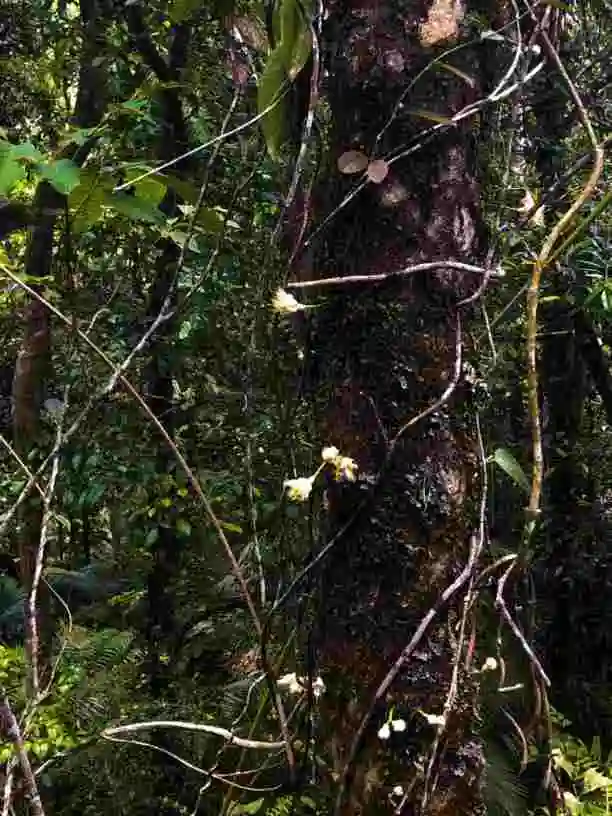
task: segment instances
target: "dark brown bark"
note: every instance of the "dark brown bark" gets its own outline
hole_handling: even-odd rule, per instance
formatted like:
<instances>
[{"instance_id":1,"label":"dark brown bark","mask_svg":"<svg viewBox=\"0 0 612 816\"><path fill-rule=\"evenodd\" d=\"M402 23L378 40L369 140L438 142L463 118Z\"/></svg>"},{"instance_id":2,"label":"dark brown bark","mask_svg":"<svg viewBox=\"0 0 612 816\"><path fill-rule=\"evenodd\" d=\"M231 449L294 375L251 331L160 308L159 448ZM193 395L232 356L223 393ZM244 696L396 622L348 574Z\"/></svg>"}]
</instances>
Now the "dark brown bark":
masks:
<instances>
[{"instance_id":1,"label":"dark brown bark","mask_svg":"<svg viewBox=\"0 0 612 816\"><path fill-rule=\"evenodd\" d=\"M448 402L403 434L405 424L437 400L453 380L458 351L458 319L470 319L460 300L475 292L481 280L442 268L400 279L378 286L347 286L316 313L313 328L313 389L326 441L357 460L361 475L356 485L330 485L329 537L345 527L324 563L319 653L321 673L331 678L324 733L333 736L330 747L342 790L338 804L344 814L390 812L403 798L391 795L398 784L406 794L402 813L475 814L482 812L483 755L478 735L477 684L472 673L464 668L466 644L455 639L464 594L460 591L438 614L419 646L372 711L372 697L425 616L467 564L471 538L478 527L477 508L481 486L473 417L463 382ZM406 86L442 49L462 37L462 19L455 7L440 1L432 5L395 1L331 2L322 43L328 72L327 95L333 117L332 156L316 197L319 221L334 210L353 185L336 171L337 157L351 148L371 153L378 132L388 125L378 145L378 156L388 156L416 142L430 123L407 109L424 109L449 117L479 96L478 54L472 49L451 62L471 77L472 82L428 72L415 85L405 106L391 122L392 110ZM450 128L407 158L394 163L382 184L370 184L348 205L337 212L316 239L314 267L321 276L390 273L418 262L451 260L477 262L483 258L485 237L479 210L479 191L474 175L477 130L471 122ZM458 690L427 779L427 772L435 731L418 712L442 714L455 661L461 660ZM386 742L376 735L392 708L409 726ZM369 711L372 715L358 746L354 736ZM387 442L400 435L392 450Z\"/></svg>"},{"instance_id":2,"label":"dark brown bark","mask_svg":"<svg viewBox=\"0 0 612 816\"><path fill-rule=\"evenodd\" d=\"M37 300L31 297L24 309L23 336L15 367L12 390L13 406L13 429L16 449L27 462L30 453L41 441L40 416L46 386L51 377L51 321L49 311ZM40 181L32 207L33 213L25 260L25 272L30 282L53 275L53 253L58 215L64 212L65 200L47 181ZM83 29L80 82L74 121L77 126L89 127L99 120L104 102L102 66L93 67L89 64L100 45L101 22L97 14L96 0L81 0L81 18ZM23 503L19 536L19 567L22 584L28 595L31 590L40 539L43 508L40 496L35 492ZM50 598L45 582L40 583L37 600L38 632L26 621L26 649L30 669L36 652L41 687L49 676L53 627L50 608ZM78 164L83 162L92 146L91 141L78 149L74 155L65 154ZM42 288L34 284L35 291L41 292Z\"/></svg>"},{"instance_id":3,"label":"dark brown bark","mask_svg":"<svg viewBox=\"0 0 612 816\"><path fill-rule=\"evenodd\" d=\"M153 565L147 580L148 598L147 633L149 683L154 696L161 697L168 693L175 661L166 659L166 655L172 654L178 640L178 626L172 585L178 574L181 558L181 539L177 533L175 513L172 506L158 522L156 542L152 545ZM148 360L144 374L144 391L150 406L171 436L174 428L173 377L175 368L174 353L171 341L175 331L175 321L169 318L160 327L148 348ZM188 53L190 30L186 25L177 26L169 45L167 60L158 50L153 41L140 8L133 4L126 9L126 19L129 32L142 59L162 83L180 82ZM176 305L176 278L180 249L171 239L163 238L155 244L158 255L147 311L147 320L153 322L163 310L172 311ZM176 87L167 87L159 93L161 132L155 153L162 162L182 154L188 147L188 131L182 107L182 100ZM175 472L174 456L162 445L156 458L160 478ZM176 196L173 190L169 189L160 208L169 216L177 215ZM185 164L178 166L179 175L185 168Z\"/></svg>"}]
</instances>

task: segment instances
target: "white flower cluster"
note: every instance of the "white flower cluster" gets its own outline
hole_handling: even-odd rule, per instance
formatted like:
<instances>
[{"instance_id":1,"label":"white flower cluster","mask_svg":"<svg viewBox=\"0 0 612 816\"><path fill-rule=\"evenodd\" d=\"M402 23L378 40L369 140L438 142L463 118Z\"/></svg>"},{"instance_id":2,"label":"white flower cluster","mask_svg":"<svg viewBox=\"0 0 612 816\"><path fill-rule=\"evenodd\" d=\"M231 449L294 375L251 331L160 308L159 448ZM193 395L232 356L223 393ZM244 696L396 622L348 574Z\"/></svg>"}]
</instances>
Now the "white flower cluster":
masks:
<instances>
[{"instance_id":1,"label":"white flower cluster","mask_svg":"<svg viewBox=\"0 0 612 816\"><path fill-rule=\"evenodd\" d=\"M321 677L315 677L311 683L309 677L298 677L295 672L285 675L278 679L277 686L281 689L285 689L290 695L301 695L307 692L311 687L313 696L317 700L325 691L325 685Z\"/></svg>"},{"instance_id":2,"label":"white flower cluster","mask_svg":"<svg viewBox=\"0 0 612 816\"><path fill-rule=\"evenodd\" d=\"M284 481L284 488L290 501L303 503L309 498L317 477L325 467L333 467L335 481L350 482L355 482L357 478L358 466L352 458L341 455L339 449L333 446L328 446L322 449L321 457L322 463L314 474L309 477L299 477Z\"/></svg>"},{"instance_id":3,"label":"white flower cluster","mask_svg":"<svg viewBox=\"0 0 612 816\"><path fill-rule=\"evenodd\" d=\"M378 731L378 738L384 741L389 739L392 732L402 732L406 730L407 725L404 719L390 719L382 725L382 726Z\"/></svg>"}]
</instances>

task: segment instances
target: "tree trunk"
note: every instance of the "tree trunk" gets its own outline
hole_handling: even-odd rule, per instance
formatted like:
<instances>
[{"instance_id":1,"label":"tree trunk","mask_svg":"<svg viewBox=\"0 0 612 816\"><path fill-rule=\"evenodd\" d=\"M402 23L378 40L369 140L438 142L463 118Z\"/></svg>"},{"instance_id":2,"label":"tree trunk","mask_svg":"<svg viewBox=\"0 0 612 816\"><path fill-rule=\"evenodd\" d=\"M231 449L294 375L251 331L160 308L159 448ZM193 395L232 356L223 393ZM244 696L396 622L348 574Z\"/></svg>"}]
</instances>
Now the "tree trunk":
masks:
<instances>
[{"instance_id":1,"label":"tree trunk","mask_svg":"<svg viewBox=\"0 0 612 816\"><path fill-rule=\"evenodd\" d=\"M470 556L480 545L478 508L483 487L469 387L461 375L462 320L468 321L471 307L460 302L477 292L483 276L440 266L427 272L397 277L382 284L343 284L313 318L312 387L326 442L357 461L361 472L355 484L329 484L329 538L335 537L324 565L319 652L320 672L330 680L322 733L329 736L338 787L337 811L348 814L388 812L469 815L483 812L482 786L484 759L478 732L477 685L461 623ZM485 239L474 172L476 143L473 120L446 129L406 157L392 163L382 183L370 183L344 207L344 198L357 184L338 172L337 159L349 149L387 159L419 141L431 122L414 111L428 110L448 118L479 97L478 49L462 50L448 60L469 78L428 70L412 87L405 108L394 109L408 85L441 51L461 39L463 9L442 0L418 9L402 0L331 3L323 34L323 49L333 127L330 163L314 201L319 225L313 263L319 277L394 273L416 263L439 261L482 262ZM429 611L432 620L409 658L404 650ZM377 734L389 718L408 724L385 739ZM442 594L461 574L466 581L443 602ZM410 421L439 401L438 407L416 423ZM444 716L443 728L426 715Z\"/></svg>"},{"instance_id":2,"label":"tree trunk","mask_svg":"<svg viewBox=\"0 0 612 816\"><path fill-rule=\"evenodd\" d=\"M51 375L51 319L47 307L32 297L24 309L23 336L15 367L12 389L13 413L13 429L16 449L24 461L30 461L30 453L41 441L40 418L45 389ZM100 45L102 25L96 0L81 0L82 43L80 80L74 122L79 128L91 127L99 121L104 105L104 70L102 65L92 66L92 60ZM33 208L33 225L30 230L25 261L25 272L29 281L48 278L53 273L53 254L57 216L64 211L65 199L47 181L40 181L36 193ZM37 590L37 623L26 619L26 650L29 673L28 684L30 693L37 692L49 676L53 627L51 618L49 593L42 581ZM19 536L19 566L21 581L27 596L31 593L40 543L43 509L41 497L34 491L22 506ZM79 165L83 162L91 146L88 142L69 157ZM34 677L33 669L36 664L38 677ZM35 291L42 291L41 287L34 286Z\"/></svg>"}]
</instances>

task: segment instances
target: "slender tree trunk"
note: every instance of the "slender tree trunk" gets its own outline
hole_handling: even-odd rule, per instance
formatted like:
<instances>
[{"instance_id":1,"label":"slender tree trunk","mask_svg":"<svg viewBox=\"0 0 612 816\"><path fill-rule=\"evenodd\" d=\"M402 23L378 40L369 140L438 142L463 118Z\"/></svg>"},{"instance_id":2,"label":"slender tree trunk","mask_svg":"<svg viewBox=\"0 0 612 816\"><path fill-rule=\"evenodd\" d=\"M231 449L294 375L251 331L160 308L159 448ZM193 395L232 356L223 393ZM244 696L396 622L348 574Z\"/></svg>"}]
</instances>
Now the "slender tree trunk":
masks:
<instances>
[{"instance_id":1,"label":"slender tree trunk","mask_svg":"<svg viewBox=\"0 0 612 816\"><path fill-rule=\"evenodd\" d=\"M33 449L42 442L40 420L45 388L51 377L51 321L49 311L37 300L31 297L24 309L22 340L16 363L12 389L13 411L13 427L15 446L21 457L27 462ZM98 122L104 107L103 65L92 66L92 60L99 47L104 25L95 0L81 0L82 43L80 80L74 121L78 127L90 127ZM29 280L43 279L52 275L57 216L64 211L65 199L47 181L40 181L32 208L34 221L29 234L24 269ZM38 625L26 624L26 650L30 672L28 683L30 692L38 690L33 688L32 666L37 663L40 684L44 685L50 670L51 644L53 629L50 610L50 599L45 583L40 583L37 600ZM27 595L31 592L40 541L43 508L40 496L34 491L24 504L21 514L19 537L19 567L22 584ZM86 144L70 157L78 164L83 162L92 144Z\"/></svg>"},{"instance_id":2,"label":"slender tree trunk","mask_svg":"<svg viewBox=\"0 0 612 816\"><path fill-rule=\"evenodd\" d=\"M181 541L176 530L175 510L171 506L158 521L156 539L152 546L153 564L147 580L148 594L147 638L148 644L148 670L150 686L155 697L162 697L168 693L173 671L173 660L167 658L176 644L178 628L172 583L177 578L181 557ZM176 27L165 59L153 42L140 8L132 6L126 9L126 19L131 36L145 64L154 71L160 82L168 84L159 94L161 134L155 151L162 162L175 158L188 148L188 133L179 93L172 83L179 83L188 53L190 30L185 24ZM175 355L171 344L175 329L174 319L168 319L160 326L149 347L149 356L144 375L144 391L150 406L172 437L174 429L173 382ZM163 310L170 311L176 307L177 282L176 277L180 251L176 243L167 237L157 241L156 249L158 253L154 278L149 297L147 320L153 322ZM173 455L162 444L156 457L158 475L164 480L176 471ZM176 194L169 188L160 208L170 217L177 214Z\"/></svg>"},{"instance_id":3,"label":"slender tree trunk","mask_svg":"<svg viewBox=\"0 0 612 816\"><path fill-rule=\"evenodd\" d=\"M321 673L332 679L322 727L333 756L338 787L337 809L346 814L389 812L465 815L483 812L482 787L484 760L478 733L477 686L461 621L467 581L442 604L442 593L465 572L472 547L479 547L478 508L483 487L469 388L458 373L470 308L460 302L477 291L483 277L442 267L424 273L398 277L381 285L344 284L314 315L312 391L320 413L325 440L356 460L361 472L357 484L329 484L329 538L335 541L324 563L319 660ZM413 112L419 109L449 117L479 97L478 49L461 51L450 61L461 72L442 76L431 69L415 82L402 108L395 107L407 87L437 54L462 37L463 9L441 0L419 9L402 0L331 3L323 34L328 99L333 121L331 160L316 197L317 222L330 218L316 238L314 267L320 277L392 273L416 263L438 261L483 262L485 237L479 210L479 189L474 177L476 132L473 121L450 127L407 157L391 164L382 183L371 183L348 204L338 209L356 182L339 174L336 161L349 149L384 158L416 143L432 122ZM403 662L400 657L428 612L433 619L412 654ZM408 726L384 739L377 734L388 720L403 720ZM419 422L411 421L450 391L457 376L455 392Z\"/></svg>"}]
</instances>

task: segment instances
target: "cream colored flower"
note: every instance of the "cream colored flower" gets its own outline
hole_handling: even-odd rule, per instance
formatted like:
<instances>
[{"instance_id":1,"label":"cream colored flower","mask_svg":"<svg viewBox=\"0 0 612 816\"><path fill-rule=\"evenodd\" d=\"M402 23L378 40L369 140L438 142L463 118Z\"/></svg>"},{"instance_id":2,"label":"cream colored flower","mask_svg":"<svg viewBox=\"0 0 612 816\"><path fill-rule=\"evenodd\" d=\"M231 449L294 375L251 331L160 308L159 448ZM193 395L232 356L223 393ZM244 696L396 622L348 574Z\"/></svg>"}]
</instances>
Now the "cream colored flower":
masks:
<instances>
[{"instance_id":1,"label":"cream colored flower","mask_svg":"<svg viewBox=\"0 0 612 816\"><path fill-rule=\"evenodd\" d=\"M314 477L298 477L300 478L291 479L284 481L284 488L287 492L290 501L299 502L303 502L307 500L311 494L314 482Z\"/></svg>"},{"instance_id":2,"label":"cream colored flower","mask_svg":"<svg viewBox=\"0 0 612 816\"><path fill-rule=\"evenodd\" d=\"M324 448L323 448L321 456L323 462L328 463L333 463L339 456L339 450L334 446L329 446Z\"/></svg>"},{"instance_id":3,"label":"cream colored flower","mask_svg":"<svg viewBox=\"0 0 612 816\"><path fill-rule=\"evenodd\" d=\"M406 724L405 720L401 719L397 719L390 722L391 729L396 732L402 732L406 730Z\"/></svg>"},{"instance_id":4,"label":"cream colored flower","mask_svg":"<svg viewBox=\"0 0 612 816\"><path fill-rule=\"evenodd\" d=\"M422 716L425 718L429 725L440 726L444 726L446 722L444 715L430 714L421 711Z\"/></svg>"},{"instance_id":5,"label":"cream colored flower","mask_svg":"<svg viewBox=\"0 0 612 816\"><path fill-rule=\"evenodd\" d=\"M286 689L290 695L302 695L307 691L309 683L309 678L298 677L294 671L293 673L285 675L278 679L277 686L282 689ZM313 679L312 684L312 695L316 700L325 692L326 688L321 676Z\"/></svg>"},{"instance_id":6,"label":"cream colored flower","mask_svg":"<svg viewBox=\"0 0 612 816\"><path fill-rule=\"evenodd\" d=\"M305 305L300 303L292 294L281 288L279 288L274 295L272 302L272 307L274 311L282 315L295 313L304 309Z\"/></svg>"},{"instance_id":7,"label":"cream colored flower","mask_svg":"<svg viewBox=\"0 0 612 816\"><path fill-rule=\"evenodd\" d=\"M302 689L295 672L280 677L277 682L277 686L282 689L286 689L291 694L296 694L301 693Z\"/></svg>"},{"instance_id":8,"label":"cream colored flower","mask_svg":"<svg viewBox=\"0 0 612 816\"><path fill-rule=\"evenodd\" d=\"M357 474L358 467L356 462L350 457L337 457L334 461L336 472L336 479L339 481L356 482Z\"/></svg>"},{"instance_id":9,"label":"cream colored flower","mask_svg":"<svg viewBox=\"0 0 612 816\"><path fill-rule=\"evenodd\" d=\"M384 740L389 740L391 733L391 731L389 723L384 723L382 727L378 731L378 735L379 739Z\"/></svg>"},{"instance_id":10,"label":"cream colored flower","mask_svg":"<svg viewBox=\"0 0 612 816\"><path fill-rule=\"evenodd\" d=\"M493 657L487 657L481 669L482 672L493 671L497 670L497 660Z\"/></svg>"}]
</instances>

